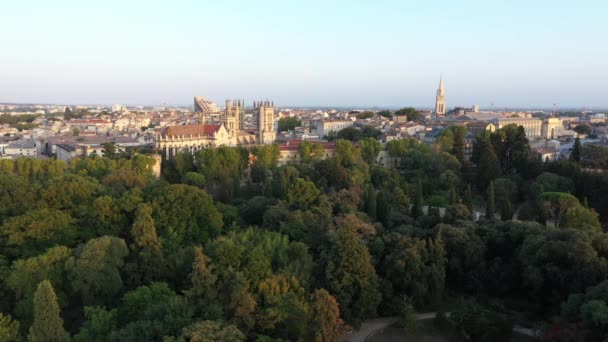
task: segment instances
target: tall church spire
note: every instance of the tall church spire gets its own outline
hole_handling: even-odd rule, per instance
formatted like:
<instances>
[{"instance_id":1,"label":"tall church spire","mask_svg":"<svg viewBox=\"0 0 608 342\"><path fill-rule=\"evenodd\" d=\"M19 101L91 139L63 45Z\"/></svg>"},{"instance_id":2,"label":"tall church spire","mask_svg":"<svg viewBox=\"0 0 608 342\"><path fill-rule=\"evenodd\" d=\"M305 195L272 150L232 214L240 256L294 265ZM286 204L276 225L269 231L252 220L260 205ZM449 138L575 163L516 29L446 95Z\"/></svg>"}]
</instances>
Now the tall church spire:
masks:
<instances>
[{"instance_id":1,"label":"tall church spire","mask_svg":"<svg viewBox=\"0 0 608 342\"><path fill-rule=\"evenodd\" d=\"M438 115L445 115L446 112L445 107L445 92L443 79L441 74L440 79L439 86L437 90L435 108L435 114Z\"/></svg>"}]
</instances>

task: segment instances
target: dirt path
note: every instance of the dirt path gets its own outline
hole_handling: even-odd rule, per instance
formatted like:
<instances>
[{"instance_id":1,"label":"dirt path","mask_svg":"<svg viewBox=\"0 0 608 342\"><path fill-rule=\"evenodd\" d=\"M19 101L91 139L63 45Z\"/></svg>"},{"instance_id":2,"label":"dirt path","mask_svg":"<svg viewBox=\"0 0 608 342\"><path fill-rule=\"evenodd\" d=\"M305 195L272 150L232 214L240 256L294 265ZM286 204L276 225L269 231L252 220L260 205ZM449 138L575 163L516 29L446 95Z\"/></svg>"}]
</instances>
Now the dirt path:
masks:
<instances>
[{"instance_id":1,"label":"dirt path","mask_svg":"<svg viewBox=\"0 0 608 342\"><path fill-rule=\"evenodd\" d=\"M373 333L380 330L385 328L397 322L398 318L396 317L388 317L384 318L381 318L364 321L359 330L354 331L350 334L345 335L342 339L342 342L364 342L367 337ZM431 312L429 313L420 313L416 314L416 320L423 320L435 318L436 312Z\"/></svg>"},{"instance_id":2,"label":"dirt path","mask_svg":"<svg viewBox=\"0 0 608 342\"><path fill-rule=\"evenodd\" d=\"M344 336L341 341L344 342L365 342L367 337L397 322L398 318L396 317L386 317L364 321L359 330L354 331ZM515 326L513 331L526 336L537 337L541 334L540 330L524 328L519 326ZM432 319L436 316L436 312L431 312L427 313L420 313L416 314L416 320L423 320ZM446 317L450 315L450 313L446 313Z\"/></svg>"}]
</instances>

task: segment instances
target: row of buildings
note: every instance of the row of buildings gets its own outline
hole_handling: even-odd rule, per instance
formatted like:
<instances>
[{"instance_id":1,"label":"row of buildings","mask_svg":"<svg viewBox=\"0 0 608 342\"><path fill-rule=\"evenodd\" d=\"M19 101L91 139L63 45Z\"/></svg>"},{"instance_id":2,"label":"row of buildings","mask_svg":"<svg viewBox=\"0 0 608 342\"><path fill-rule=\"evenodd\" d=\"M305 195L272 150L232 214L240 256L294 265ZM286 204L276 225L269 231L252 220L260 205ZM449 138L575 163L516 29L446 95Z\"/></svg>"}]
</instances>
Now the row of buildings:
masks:
<instances>
[{"instance_id":1,"label":"row of buildings","mask_svg":"<svg viewBox=\"0 0 608 342\"><path fill-rule=\"evenodd\" d=\"M441 77L436 94L434 110L418 110L423 117L410 122L406 116L380 116L376 110L372 116L359 116L364 110L350 109L286 108L278 109L272 101L256 101L247 107L244 100L227 100L223 108L201 96L194 97L193 107L156 108L115 105L111 107L72 107L69 112L86 114L75 117L63 115L64 110L57 106L49 107L37 106L24 109L17 107L4 107L6 114L35 114L40 116L33 122L37 127L20 131L14 126L0 124L0 158L35 157L55 157L65 161L94 154L103 155L105 144L112 143L117 151L138 147L147 147L169 158L182 151L194 152L204 148L223 146L248 146L277 143L281 151L281 162L298 161L296 154L298 144L304 140L320 141L330 157L333 145L325 139L348 127L360 129L370 125L379 134L378 138L384 144L392 140L407 138L414 138L428 144L433 144L444 128L453 125L461 125L467 128L465 152L469 153L475 138L480 132L497 130L511 124L522 126L533 147L547 159L559 158L570 146L577 134L573 129L576 125L607 122L604 114L588 115L584 117L555 117L546 113L529 112L483 111L477 105L470 108L457 107L447 110L445 85ZM277 119L296 116L301 122L300 126L285 132L278 132ZM594 127L594 132L601 136L605 131L605 127Z\"/></svg>"},{"instance_id":2,"label":"row of buildings","mask_svg":"<svg viewBox=\"0 0 608 342\"><path fill-rule=\"evenodd\" d=\"M243 100L227 100L223 112L220 116L213 117L218 107L202 99L202 97L195 97L194 104L195 111L200 117L200 123L185 125L174 125L163 128L154 135L155 148L161 152L166 158L170 158L177 153L185 151L193 152L206 148L225 146L249 146L263 144L273 144L276 138L275 115L275 108L273 103L269 101L254 102L253 106L255 113L256 125L252 127L245 121L245 105Z\"/></svg>"}]
</instances>

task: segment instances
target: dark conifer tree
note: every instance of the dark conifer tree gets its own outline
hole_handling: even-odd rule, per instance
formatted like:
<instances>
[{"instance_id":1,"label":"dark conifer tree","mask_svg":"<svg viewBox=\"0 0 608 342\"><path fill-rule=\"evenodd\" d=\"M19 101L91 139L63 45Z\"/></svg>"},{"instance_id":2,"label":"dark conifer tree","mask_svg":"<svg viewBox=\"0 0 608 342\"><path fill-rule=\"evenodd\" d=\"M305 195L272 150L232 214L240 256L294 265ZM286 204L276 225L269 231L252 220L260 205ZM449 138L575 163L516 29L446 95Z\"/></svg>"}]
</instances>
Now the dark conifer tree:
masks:
<instances>
[{"instance_id":1,"label":"dark conifer tree","mask_svg":"<svg viewBox=\"0 0 608 342\"><path fill-rule=\"evenodd\" d=\"M486 214L486 218L492 220L494 219L495 211L495 197L494 184L492 180L489 184L487 191L487 197Z\"/></svg>"},{"instance_id":2,"label":"dark conifer tree","mask_svg":"<svg viewBox=\"0 0 608 342\"><path fill-rule=\"evenodd\" d=\"M570 157L571 160L576 162L579 163L581 159L582 145L581 147L580 139L577 137L575 140L572 151Z\"/></svg>"},{"instance_id":3,"label":"dark conifer tree","mask_svg":"<svg viewBox=\"0 0 608 342\"><path fill-rule=\"evenodd\" d=\"M421 181L418 181L418 184L414 198L414 200L411 211L411 216L415 218L416 218L420 217L424 215L423 210L423 201L422 186Z\"/></svg>"}]
</instances>

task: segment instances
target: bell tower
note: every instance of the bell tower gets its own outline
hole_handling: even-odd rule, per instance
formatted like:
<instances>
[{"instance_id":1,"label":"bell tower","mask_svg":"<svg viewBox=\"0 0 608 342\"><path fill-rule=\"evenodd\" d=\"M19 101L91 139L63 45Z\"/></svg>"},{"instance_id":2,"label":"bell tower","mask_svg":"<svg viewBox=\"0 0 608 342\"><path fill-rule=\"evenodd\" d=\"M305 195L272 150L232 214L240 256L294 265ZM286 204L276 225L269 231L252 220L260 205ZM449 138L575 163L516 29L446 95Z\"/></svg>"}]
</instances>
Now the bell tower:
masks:
<instances>
[{"instance_id":1,"label":"bell tower","mask_svg":"<svg viewBox=\"0 0 608 342\"><path fill-rule=\"evenodd\" d=\"M238 131L243 129L243 124L244 100L226 100L225 115L225 120L224 118L225 125L231 137L237 137Z\"/></svg>"},{"instance_id":2,"label":"bell tower","mask_svg":"<svg viewBox=\"0 0 608 342\"><path fill-rule=\"evenodd\" d=\"M261 144L273 144L276 138L276 133L274 127L274 103L269 101L263 101L255 102L254 100L254 107L257 111L258 123L258 127L257 131L258 137L258 142Z\"/></svg>"},{"instance_id":3,"label":"bell tower","mask_svg":"<svg viewBox=\"0 0 608 342\"><path fill-rule=\"evenodd\" d=\"M435 108L435 113L437 116L441 116L445 115L446 111L445 106L445 96L444 83L441 75L440 77L440 81L439 86L437 90Z\"/></svg>"}]
</instances>

